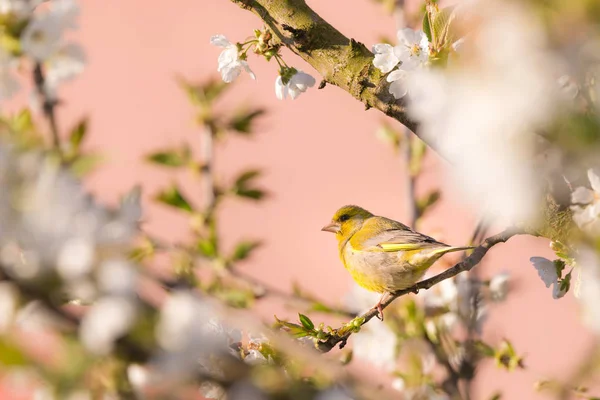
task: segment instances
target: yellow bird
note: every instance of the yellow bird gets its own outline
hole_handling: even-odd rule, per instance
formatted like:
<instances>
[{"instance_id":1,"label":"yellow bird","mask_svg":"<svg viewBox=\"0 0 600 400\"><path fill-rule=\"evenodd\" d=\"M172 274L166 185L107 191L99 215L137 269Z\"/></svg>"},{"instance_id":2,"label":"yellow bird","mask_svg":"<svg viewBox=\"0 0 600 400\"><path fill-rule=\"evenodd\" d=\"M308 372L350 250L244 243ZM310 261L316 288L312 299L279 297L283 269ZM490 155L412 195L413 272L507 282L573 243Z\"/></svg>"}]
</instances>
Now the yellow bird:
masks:
<instances>
[{"instance_id":1,"label":"yellow bird","mask_svg":"<svg viewBox=\"0 0 600 400\"><path fill-rule=\"evenodd\" d=\"M382 293L382 296L375 307L383 321L381 304L387 293L391 293L408 288L414 285L436 261L446 253L467 250L474 247L453 247L437 241L430 237L415 231L401 223L381 216L377 216L359 206L349 205L339 209L332 218L331 223L322 228L322 231L335 233L338 241L340 257L345 267L359 285L370 291Z\"/></svg>"}]
</instances>

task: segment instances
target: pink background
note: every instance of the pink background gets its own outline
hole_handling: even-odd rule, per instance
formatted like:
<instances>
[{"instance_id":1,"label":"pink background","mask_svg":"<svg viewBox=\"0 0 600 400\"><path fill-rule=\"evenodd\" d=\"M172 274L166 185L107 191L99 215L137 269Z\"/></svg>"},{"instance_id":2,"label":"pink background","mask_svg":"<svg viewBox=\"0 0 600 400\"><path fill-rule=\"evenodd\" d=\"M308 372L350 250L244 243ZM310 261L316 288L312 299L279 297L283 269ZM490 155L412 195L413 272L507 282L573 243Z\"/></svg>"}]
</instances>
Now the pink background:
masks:
<instances>
[{"instance_id":1,"label":"pink background","mask_svg":"<svg viewBox=\"0 0 600 400\"><path fill-rule=\"evenodd\" d=\"M227 94L223 109L242 104L266 107L270 113L261 122L259 132L252 140L230 137L217 152L217 168L223 180L231 179L242 167L260 167L266 172L260 182L272 195L260 204L230 200L223 208L222 231L229 245L240 238L262 238L266 243L243 268L268 283L288 290L294 280L330 303L341 304L352 282L338 259L334 237L319 231L339 206L352 202L384 216L404 220L405 210L403 191L405 174L401 159L374 136L385 116L376 110L365 112L363 105L333 85L321 90L312 89L295 101L278 101L273 93L277 66L251 55L249 61L258 78L255 82L244 73ZM218 49L208 44L211 34L223 33L232 41L241 41L262 25L257 17L226 0L215 1L181 0L166 5L144 1L104 2L82 1L81 30L72 36L86 48L90 65L81 77L65 87L61 94L66 103L59 111L59 122L64 130L85 114L91 117L91 130L87 148L105 153L109 161L89 179L89 188L107 201L114 201L137 182L143 185L146 199L173 179L181 182L190 198L200 198L200 188L186 175L176 176L141 161L149 151L190 141L197 150L199 134L193 120L193 110L174 79L178 75L197 81L216 76ZM495 248L478 271L486 278L500 271L510 271L514 290L506 302L493 307L484 331L485 339L495 343L506 336L525 357L526 370L510 373L499 371L491 361L483 364L476 382L475 399L489 398L494 391L502 389L506 398L546 399L532 390L534 381L547 377L564 377L581 359L592 341L579 321L576 302L570 294L558 301L553 300L527 259L531 256L552 256L545 239L517 238ZM368 1L329 0L310 3L320 14L347 36L371 46L383 35L394 37L394 22L380 7ZM443 202L428 216L422 230L454 245L467 242L476 219L459 191L445 187ZM168 209L147 203L147 229L166 239L183 239L187 234L186 221ZM431 156L418 189L421 194L445 180L446 163ZM276 301L261 301L258 308L268 321L274 311L281 317L294 318L295 312ZM314 70L291 53L283 51L288 63L320 78Z\"/></svg>"}]
</instances>

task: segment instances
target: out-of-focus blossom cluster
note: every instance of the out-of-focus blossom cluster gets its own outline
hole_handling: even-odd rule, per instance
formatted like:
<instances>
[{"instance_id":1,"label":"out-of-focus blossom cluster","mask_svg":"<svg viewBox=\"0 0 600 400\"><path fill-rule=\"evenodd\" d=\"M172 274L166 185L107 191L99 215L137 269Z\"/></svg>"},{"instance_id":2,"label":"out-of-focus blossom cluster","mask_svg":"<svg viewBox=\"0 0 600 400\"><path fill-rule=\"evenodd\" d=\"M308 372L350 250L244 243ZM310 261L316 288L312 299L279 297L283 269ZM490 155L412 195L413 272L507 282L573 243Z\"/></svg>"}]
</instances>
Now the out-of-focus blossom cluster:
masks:
<instances>
[{"instance_id":1,"label":"out-of-focus blossom cluster","mask_svg":"<svg viewBox=\"0 0 600 400\"><path fill-rule=\"evenodd\" d=\"M79 14L79 8L74 0L52 0L43 5L41 0L4 0L0 6L0 23L3 27L3 42L0 48L0 99L7 99L16 93L20 86L13 73L27 58L34 64L39 64L43 71L43 76L36 84L43 84L45 95L50 100L56 100L58 87L62 83L70 80L82 72L85 64L85 55L83 49L77 44L65 40L66 31L77 29L77 18Z\"/></svg>"}]
</instances>

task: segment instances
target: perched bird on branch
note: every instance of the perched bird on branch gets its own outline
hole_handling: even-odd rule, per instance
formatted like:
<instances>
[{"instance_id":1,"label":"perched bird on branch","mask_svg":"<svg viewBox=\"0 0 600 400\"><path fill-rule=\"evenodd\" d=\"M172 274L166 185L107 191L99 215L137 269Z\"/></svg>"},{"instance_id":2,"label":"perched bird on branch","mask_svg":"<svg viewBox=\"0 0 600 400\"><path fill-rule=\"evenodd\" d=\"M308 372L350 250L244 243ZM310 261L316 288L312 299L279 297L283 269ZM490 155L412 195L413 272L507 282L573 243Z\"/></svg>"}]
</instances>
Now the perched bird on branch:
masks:
<instances>
[{"instance_id":1,"label":"perched bird on branch","mask_svg":"<svg viewBox=\"0 0 600 400\"><path fill-rule=\"evenodd\" d=\"M415 231L400 222L376 215L358 206L348 205L339 209L332 218L331 223L322 228L322 231L335 233L338 241L340 257L344 265L358 284L368 290L383 294L375 307L383 321L382 302L387 294L408 288L414 285L436 261L446 253L471 249L475 247L453 247L437 241L430 237Z\"/></svg>"}]
</instances>

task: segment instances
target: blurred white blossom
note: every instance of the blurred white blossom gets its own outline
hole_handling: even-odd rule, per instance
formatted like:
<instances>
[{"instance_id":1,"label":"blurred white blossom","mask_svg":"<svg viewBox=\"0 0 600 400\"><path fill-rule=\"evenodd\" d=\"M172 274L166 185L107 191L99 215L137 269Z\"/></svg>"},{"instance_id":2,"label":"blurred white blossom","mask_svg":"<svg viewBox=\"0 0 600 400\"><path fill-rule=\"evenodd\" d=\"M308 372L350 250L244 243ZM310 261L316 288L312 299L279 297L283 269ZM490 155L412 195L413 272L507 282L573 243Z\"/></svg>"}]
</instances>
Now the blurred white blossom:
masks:
<instances>
[{"instance_id":1,"label":"blurred white blossom","mask_svg":"<svg viewBox=\"0 0 600 400\"><path fill-rule=\"evenodd\" d=\"M303 93L309 88L314 86L316 82L312 76L300 70L293 70L295 71L291 77L283 77L280 75L276 78L275 87L276 97L280 100L286 99L288 95L293 99L295 99Z\"/></svg>"},{"instance_id":2,"label":"blurred white blossom","mask_svg":"<svg viewBox=\"0 0 600 400\"><path fill-rule=\"evenodd\" d=\"M553 285L552 295L555 300L562 297L566 294L566 290L561 290L560 285L560 278L558 275L555 262L547 259L543 257L531 257L530 260L547 288Z\"/></svg>"},{"instance_id":3,"label":"blurred white blossom","mask_svg":"<svg viewBox=\"0 0 600 400\"><path fill-rule=\"evenodd\" d=\"M90 352L100 355L105 355L112 351L115 341L125 334L135 321L136 311L136 305L134 301L128 298L116 296L104 297L97 301L85 315L81 323L80 330L80 337L82 342Z\"/></svg>"},{"instance_id":4,"label":"blurred white blossom","mask_svg":"<svg viewBox=\"0 0 600 400\"><path fill-rule=\"evenodd\" d=\"M23 52L38 62L43 62L55 54L61 49L64 32L68 29L75 29L77 25L75 20L79 13L79 9L76 3L72 0L55 0L50 3L50 7L43 12L34 14L34 16L28 23L21 35L21 45Z\"/></svg>"},{"instance_id":5,"label":"blurred white blossom","mask_svg":"<svg viewBox=\"0 0 600 400\"><path fill-rule=\"evenodd\" d=\"M587 173L591 188L583 187L579 187L574 190L571 196L573 219L578 226L583 230L594 235L600 233L600 221L598 217L600 216L600 177L593 169L589 169Z\"/></svg>"},{"instance_id":6,"label":"blurred white blossom","mask_svg":"<svg viewBox=\"0 0 600 400\"><path fill-rule=\"evenodd\" d=\"M380 295L374 292L369 291L363 288L357 284L353 283L349 293L345 296L345 303L349 311L351 311L357 314L361 314L373 308L375 304L379 301Z\"/></svg>"},{"instance_id":7,"label":"blurred white blossom","mask_svg":"<svg viewBox=\"0 0 600 400\"><path fill-rule=\"evenodd\" d=\"M0 258L8 272L19 278L29 279L55 268L66 281L83 281L91 274L99 252L109 251L113 254L124 254L128 243L138 230L136 218L140 215L140 205L129 204L118 210L111 210L97 205L91 197L85 193L80 183L55 161L37 152L19 152L0 142L0 184L3 188L0 198L0 218L4 222L0 234Z\"/></svg>"},{"instance_id":8,"label":"blurred white blossom","mask_svg":"<svg viewBox=\"0 0 600 400\"><path fill-rule=\"evenodd\" d=\"M100 289L107 293L125 296L134 294L137 281L137 273L133 265L124 259L108 259L99 266L98 271L98 285Z\"/></svg>"},{"instance_id":9,"label":"blurred white blossom","mask_svg":"<svg viewBox=\"0 0 600 400\"><path fill-rule=\"evenodd\" d=\"M0 0L0 14L7 15L11 15L16 17L20 19L24 19L30 16L36 6L40 4L44 0Z\"/></svg>"},{"instance_id":10,"label":"blurred white blossom","mask_svg":"<svg viewBox=\"0 0 600 400\"><path fill-rule=\"evenodd\" d=\"M556 83L556 62L547 45L542 28L528 10L513 3L480 1L473 1L463 7L461 12L467 13L474 29L469 33L469 40L461 44L461 55L448 69L433 68L413 70L407 82L409 96L408 113L419 122L421 134L437 146L452 165L457 185L463 187L474 204L480 206L482 211L494 217L520 221L535 217L539 208L541 192L539 176L532 166L535 138L533 132L549 123L553 117L559 95Z\"/></svg>"},{"instance_id":11,"label":"blurred white blossom","mask_svg":"<svg viewBox=\"0 0 600 400\"><path fill-rule=\"evenodd\" d=\"M16 61L11 55L4 50L5 49L0 48L0 100L5 100L10 98L19 91L20 87L19 83L14 76L13 73L15 69Z\"/></svg>"},{"instance_id":12,"label":"blurred white blossom","mask_svg":"<svg viewBox=\"0 0 600 400\"><path fill-rule=\"evenodd\" d=\"M510 277L509 273L504 272L496 275L490 280L489 287L491 298L495 301L501 301L505 299L509 291Z\"/></svg>"},{"instance_id":13,"label":"blurred white blossom","mask_svg":"<svg viewBox=\"0 0 600 400\"><path fill-rule=\"evenodd\" d=\"M18 305L18 292L16 288L13 284L6 282L0 282L0 333L4 333L8 329L15 319Z\"/></svg>"},{"instance_id":14,"label":"blurred white blossom","mask_svg":"<svg viewBox=\"0 0 600 400\"><path fill-rule=\"evenodd\" d=\"M200 386L200 392L204 398L209 399L220 399L224 398L225 394L224 389L220 385L210 382L203 382Z\"/></svg>"},{"instance_id":15,"label":"blurred white blossom","mask_svg":"<svg viewBox=\"0 0 600 400\"><path fill-rule=\"evenodd\" d=\"M581 307L583 321L589 328L597 334L600 334L600 261L596 252L588 247L583 247L580 252L577 262L580 275L579 293L578 297Z\"/></svg>"},{"instance_id":16,"label":"blurred white blossom","mask_svg":"<svg viewBox=\"0 0 600 400\"><path fill-rule=\"evenodd\" d=\"M56 92L58 87L61 83L69 81L83 72L86 64L86 57L82 47L74 43L70 43L58 49L52 56L47 59L46 66L46 88L51 98L56 98Z\"/></svg>"},{"instance_id":17,"label":"blurred white blossom","mask_svg":"<svg viewBox=\"0 0 600 400\"><path fill-rule=\"evenodd\" d=\"M396 349L398 341L396 335L384 322L379 323L373 323L364 325L359 332L354 334L353 355L357 358L370 363L375 366L391 372L396 367Z\"/></svg>"},{"instance_id":18,"label":"blurred white blossom","mask_svg":"<svg viewBox=\"0 0 600 400\"><path fill-rule=\"evenodd\" d=\"M218 60L218 71L221 72L223 81L229 83L236 79L240 74L243 68L253 80L257 78L250 68L246 60L240 58L238 46L234 43L232 43L223 35L215 35L211 37L210 42L213 45L220 47L224 49L220 54Z\"/></svg>"}]
</instances>

